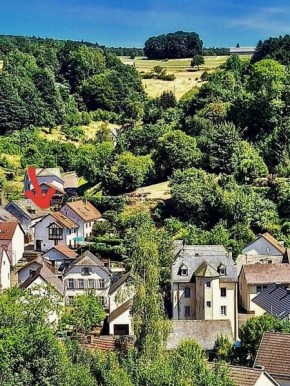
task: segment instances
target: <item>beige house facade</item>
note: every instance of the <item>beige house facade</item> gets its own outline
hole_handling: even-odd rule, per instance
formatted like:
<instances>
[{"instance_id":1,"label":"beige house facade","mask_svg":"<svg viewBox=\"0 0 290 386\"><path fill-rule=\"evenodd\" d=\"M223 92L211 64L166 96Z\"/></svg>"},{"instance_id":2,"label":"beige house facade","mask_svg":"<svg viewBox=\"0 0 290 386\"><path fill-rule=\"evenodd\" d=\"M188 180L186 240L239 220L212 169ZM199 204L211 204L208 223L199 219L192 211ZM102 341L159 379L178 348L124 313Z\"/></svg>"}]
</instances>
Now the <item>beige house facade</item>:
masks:
<instances>
[{"instance_id":1,"label":"beige house facade","mask_svg":"<svg viewBox=\"0 0 290 386\"><path fill-rule=\"evenodd\" d=\"M209 245L203 246L185 245L181 243L176 243L176 259L172 267L172 315L174 320L230 320L232 328L233 336L237 337L237 269L230 252L227 252L223 246Z\"/></svg>"}]
</instances>

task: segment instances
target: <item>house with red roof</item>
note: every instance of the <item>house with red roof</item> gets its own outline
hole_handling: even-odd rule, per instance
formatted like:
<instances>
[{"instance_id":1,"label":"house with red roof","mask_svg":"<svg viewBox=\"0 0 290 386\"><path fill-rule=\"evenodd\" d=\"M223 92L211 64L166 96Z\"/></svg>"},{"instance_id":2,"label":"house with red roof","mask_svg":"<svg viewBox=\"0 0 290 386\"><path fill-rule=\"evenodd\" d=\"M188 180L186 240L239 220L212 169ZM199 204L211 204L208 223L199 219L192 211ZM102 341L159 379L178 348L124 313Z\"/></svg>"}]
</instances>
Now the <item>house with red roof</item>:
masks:
<instances>
[{"instance_id":1,"label":"house with red roof","mask_svg":"<svg viewBox=\"0 0 290 386\"><path fill-rule=\"evenodd\" d=\"M25 237L25 233L21 225L17 222L10 222L6 222L0 223L0 246L5 249L10 260L12 266L16 265L20 259L22 259L24 251Z\"/></svg>"}]
</instances>

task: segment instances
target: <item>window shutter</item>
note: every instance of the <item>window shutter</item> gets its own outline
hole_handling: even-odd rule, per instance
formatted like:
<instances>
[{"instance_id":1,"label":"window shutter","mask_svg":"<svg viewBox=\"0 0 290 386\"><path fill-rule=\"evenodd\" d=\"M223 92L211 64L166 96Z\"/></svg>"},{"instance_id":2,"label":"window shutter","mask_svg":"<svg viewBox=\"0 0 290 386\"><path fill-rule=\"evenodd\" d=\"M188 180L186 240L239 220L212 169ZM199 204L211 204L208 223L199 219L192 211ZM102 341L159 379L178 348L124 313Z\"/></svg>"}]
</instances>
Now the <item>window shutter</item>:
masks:
<instances>
[{"instance_id":1,"label":"window shutter","mask_svg":"<svg viewBox=\"0 0 290 386\"><path fill-rule=\"evenodd\" d=\"M64 288L66 291L67 287L67 280L68 279L64 280Z\"/></svg>"},{"instance_id":2,"label":"window shutter","mask_svg":"<svg viewBox=\"0 0 290 386\"><path fill-rule=\"evenodd\" d=\"M88 284L87 286L88 280L86 279L84 279L84 287L85 289L88 288Z\"/></svg>"},{"instance_id":3,"label":"window shutter","mask_svg":"<svg viewBox=\"0 0 290 386\"><path fill-rule=\"evenodd\" d=\"M74 279L74 288L78 289L76 288L78 288L78 284L77 279Z\"/></svg>"}]
</instances>

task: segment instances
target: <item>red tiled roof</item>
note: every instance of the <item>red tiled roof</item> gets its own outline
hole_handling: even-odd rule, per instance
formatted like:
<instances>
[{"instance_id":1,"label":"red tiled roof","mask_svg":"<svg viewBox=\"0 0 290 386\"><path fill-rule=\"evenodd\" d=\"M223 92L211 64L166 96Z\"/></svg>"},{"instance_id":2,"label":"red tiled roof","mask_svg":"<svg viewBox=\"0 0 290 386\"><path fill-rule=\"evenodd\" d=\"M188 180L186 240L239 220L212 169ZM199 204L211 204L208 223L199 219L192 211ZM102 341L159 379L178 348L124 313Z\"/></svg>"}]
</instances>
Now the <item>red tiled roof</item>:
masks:
<instances>
[{"instance_id":1,"label":"red tiled roof","mask_svg":"<svg viewBox=\"0 0 290 386\"><path fill-rule=\"evenodd\" d=\"M89 202L85 202L81 200L77 201L69 202L66 205L70 207L77 215L85 221L89 221L96 220L100 218L101 218L101 213Z\"/></svg>"},{"instance_id":2,"label":"red tiled roof","mask_svg":"<svg viewBox=\"0 0 290 386\"><path fill-rule=\"evenodd\" d=\"M70 258L76 258L78 254L71 249L66 246L67 245L61 244L59 244L51 248L51 250L54 249L58 251L64 255L65 257Z\"/></svg>"},{"instance_id":3,"label":"red tiled roof","mask_svg":"<svg viewBox=\"0 0 290 386\"><path fill-rule=\"evenodd\" d=\"M255 361L254 366L263 366L268 373L275 378L279 378L287 380L290 380L290 334L275 332L265 332L262 338L258 352Z\"/></svg>"},{"instance_id":4,"label":"red tiled roof","mask_svg":"<svg viewBox=\"0 0 290 386\"><path fill-rule=\"evenodd\" d=\"M0 224L0 240L10 240L12 239L16 229L18 222L3 222L1 223Z\"/></svg>"},{"instance_id":5,"label":"red tiled roof","mask_svg":"<svg viewBox=\"0 0 290 386\"><path fill-rule=\"evenodd\" d=\"M69 229L79 228L79 226L62 213L60 212L51 212L50 215L56 219L60 224Z\"/></svg>"}]
</instances>

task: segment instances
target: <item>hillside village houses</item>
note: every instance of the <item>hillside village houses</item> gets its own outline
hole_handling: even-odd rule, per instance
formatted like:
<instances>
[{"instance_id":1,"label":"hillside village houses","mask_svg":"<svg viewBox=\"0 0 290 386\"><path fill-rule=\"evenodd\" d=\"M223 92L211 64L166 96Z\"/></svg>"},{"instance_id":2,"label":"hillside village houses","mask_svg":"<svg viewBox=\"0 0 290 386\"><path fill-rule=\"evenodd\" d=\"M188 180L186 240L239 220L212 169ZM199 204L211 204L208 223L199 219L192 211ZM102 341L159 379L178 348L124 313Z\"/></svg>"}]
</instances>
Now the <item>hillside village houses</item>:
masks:
<instances>
[{"instance_id":1,"label":"hillside village houses","mask_svg":"<svg viewBox=\"0 0 290 386\"><path fill-rule=\"evenodd\" d=\"M11 265L13 266L17 264L19 260L21 260L24 252L24 248L25 242L24 237L25 235L22 226L17 222L12 222L8 221L0 223L0 246L5 249L9 258Z\"/></svg>"},{"instance_id":2,"label":"hillside village houses","mask_svg":"<svg viewBox=\"0 0 290 386\"><path fill-rule=\"evenodd\" d=\"M2 247L0 247L0 291L5 289L10 288L11 278L10 279L11 271L11 264L8 256L6 250Z\"/></svg>"}]
</instances>

